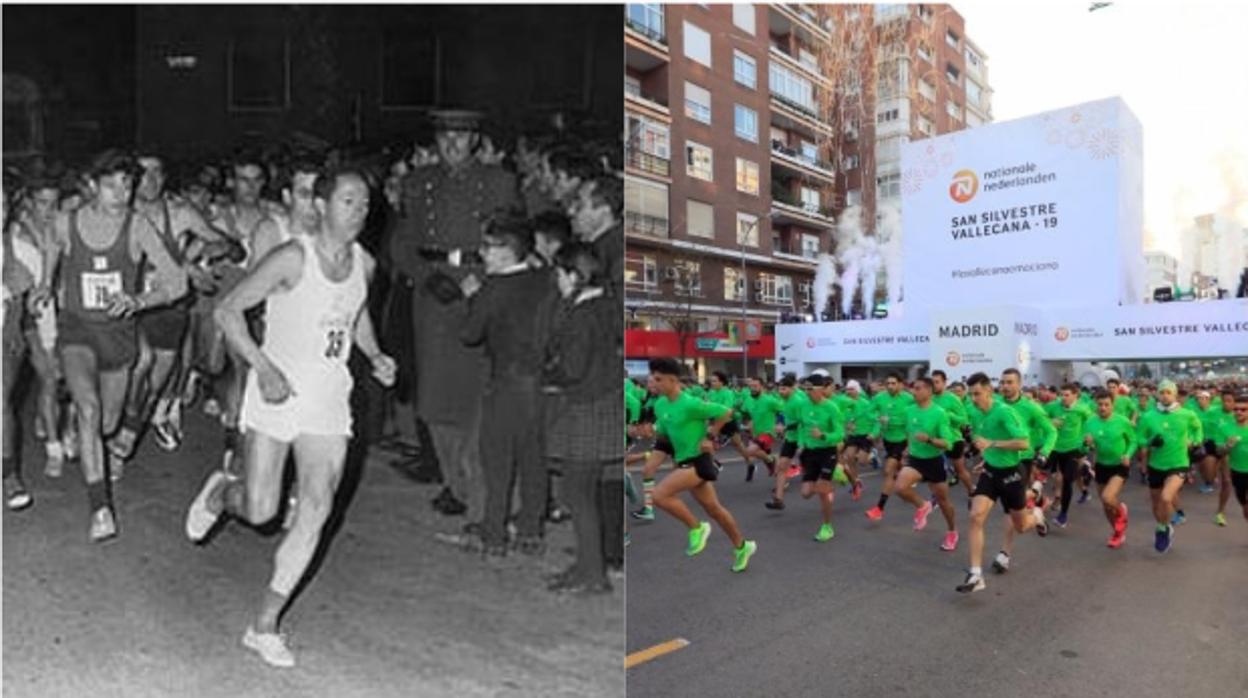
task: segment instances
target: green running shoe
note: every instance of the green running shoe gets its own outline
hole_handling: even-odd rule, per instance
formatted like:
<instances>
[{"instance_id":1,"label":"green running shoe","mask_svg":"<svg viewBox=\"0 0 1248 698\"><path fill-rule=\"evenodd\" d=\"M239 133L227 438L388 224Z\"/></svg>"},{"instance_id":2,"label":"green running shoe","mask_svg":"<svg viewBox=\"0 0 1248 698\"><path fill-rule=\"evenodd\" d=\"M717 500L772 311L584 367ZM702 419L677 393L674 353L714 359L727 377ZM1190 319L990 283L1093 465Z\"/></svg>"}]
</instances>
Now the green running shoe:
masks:
<instances>
[{"instance_id":1,"label":"green running shoe","mask_svg":"<svg viewBox=\"0 0 1248 698\"><path fill-rule=\"evenodd\" d=\"M834 536L834 530L831 524L823 524L816 535L814 536L814 540L818 542L825 542L832 539Z\"/></svg>"},{"instance_id":2,"label":"green running shoe","mask_svg":"<svg viewBox=\"0 0 1248 698\"><path fill-rule=\"evenodd\" d=\"M845 486L849 484L849 479L842 465L841 464L837 464L833 472L832 478L834 483L839 486Z\"/></svg>"},{"instance_id":3,"label":"green running shoe","mask_svg":"<svg viewBox=\"0 0 1248 698\"><path fill-rule=\"evenodd\" d=\"M750 559L757 549L757 545L755 541L747 540L735 552L735 556L734 563L731 568L733 572L743 572L747 567Z\"/></svg>"},{"instance_id":4,"label":"green running shoe","mask_svg":"<svg viewBox=\"0 0 1248 698\"><path fill-rule=\"evenodd\" d=\"M1222 527L1227 526L1227 521L1224 513L1219 512L1215 516L1214 521L1217 526Z\"/></svg>"},{"instance_id":5,"label":"green running shoe","mask_svg":"<svg viewBox=\"0 0 1248 698\"><path fill-rule=\"evenodd\" d=\"M711 530L710 524L706 522L701 522L698 526L690 530L688 536L688 546L686 551L686 555L692 557L700 553L705 549Z\"/></svg>"}]
</instances>

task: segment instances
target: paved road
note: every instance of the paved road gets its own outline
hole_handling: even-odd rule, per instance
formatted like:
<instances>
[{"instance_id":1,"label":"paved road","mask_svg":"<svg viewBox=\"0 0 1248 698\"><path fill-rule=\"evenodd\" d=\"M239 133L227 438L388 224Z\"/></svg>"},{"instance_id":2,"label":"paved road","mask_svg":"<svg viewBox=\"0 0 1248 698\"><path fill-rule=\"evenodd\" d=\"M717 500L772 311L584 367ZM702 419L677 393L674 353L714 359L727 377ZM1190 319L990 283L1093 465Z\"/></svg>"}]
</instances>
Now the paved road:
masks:
<instances>
[{"instance_id":1,"label":"paved road","mask_svg":"<svg viewBox=\"0 0 1248 698\"><path fill-rule=\"evenodd\" d=\"M678 637L690 645L628 670L628 693L650 697L809 696L1121 696L1150 697L1247 695L1248 687L1248 522L1237 516L1222 530L1211 523L1215 497L1185 491L1189 522L1178 530L1175 547L1163 557L1152 550L1152 528L1146 523L1147 491L1138 481L1128 487L1125 499L1135 513L1125 548L1113 552L1103 545L1109 532L1095 500L1073 507L1070 526L1041 540L1029 534L1016 544L1013 570L1001 578L990 573L987 590L966 596L954 592L967 564L964 540L955 554L938 551L945 524L936 513L923 533L911 531L911 509L893 497L883 522L871 523L861 513L878 497L880 477L869 477L864 498L855 504L843 490L836 495L835 539L822 545L811 540L819 525L818 502L795 497L795 482L785 512L766 511L767 482L744 483L742 463L727 461L718 488L721 499L760 548L745 574L730 573L731 546L717 528L702 556L686 559L683 528L663 514L654 524L632 525L632 545L628 548L627 645L630 654ZM993 513L985 551L994 555L1001 537L1000 513ZM957 495L960 517L965 510L964 495Z\"/></svg>"},{"instance_id":2,"label":"paved road","mask_svg":"<svg viewBox=\"0 0 1248 698\"><path fill-rule=\"evenodd\" d=\"M276 539L233 523L203 548L187 543L182 532L183 513L207 470L219 459L219 429L199 414L190 418L187 443L177 455L165 455L148 443L116 491L121 537L102 546L88 543L86 493L75 465L58 481L42 476L42 457L26 448L27 481L37 501L24 513L3 513L3 686L5 698L221 696L237 697L330 696L623 696L623 591L592 599L557 599L546 592L540 575L568 564L572 535L566 524L552 532L552 551L543 560L510 559L490 565L433 540L433 531L457 531L459 523L437 518L428 505L437 488L411 483L375 457L356 469L361 476L321 568L285 620L301 664L293 670L272 670L238 643L267 582Z\"/></svg>"}]
</instances>

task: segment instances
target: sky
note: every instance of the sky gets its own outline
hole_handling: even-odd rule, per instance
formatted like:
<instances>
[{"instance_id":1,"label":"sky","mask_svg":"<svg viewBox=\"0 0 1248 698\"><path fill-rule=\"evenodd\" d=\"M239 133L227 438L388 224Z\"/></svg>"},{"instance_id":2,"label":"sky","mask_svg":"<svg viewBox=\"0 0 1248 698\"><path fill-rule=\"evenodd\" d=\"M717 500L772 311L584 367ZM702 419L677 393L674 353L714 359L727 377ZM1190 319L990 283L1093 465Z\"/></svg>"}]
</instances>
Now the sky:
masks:
<instances>
[{"instance_id":1,"label":"sky","mask_svg":"<svg viewBox=\"0 0 1248 698\"><path fill-rule=\"evenodd\" d=\"M1144 143L1144 199L1145 245L1180 256L1179 234L1197 215L1220 211L1248 227L1248 54L1243 45L1248 23L1248 2L1118 2L1089 13L1090 2L1050 1L1041 3L968 0L952 4L965 18L967 35L987 54L989 83L993 89L993 117L998 122L1106 97L1120 96L1142 123Z\"/></svg>"}]
</instances>

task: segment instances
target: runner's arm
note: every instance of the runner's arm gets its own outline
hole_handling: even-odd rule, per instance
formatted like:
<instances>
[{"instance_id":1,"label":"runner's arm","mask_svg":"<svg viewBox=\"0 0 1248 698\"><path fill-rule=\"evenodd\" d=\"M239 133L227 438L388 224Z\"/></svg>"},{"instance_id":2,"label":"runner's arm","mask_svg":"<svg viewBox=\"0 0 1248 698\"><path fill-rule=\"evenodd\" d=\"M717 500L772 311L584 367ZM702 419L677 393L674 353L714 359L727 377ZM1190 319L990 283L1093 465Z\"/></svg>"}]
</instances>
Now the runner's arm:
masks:
<instances>
[{"instance_id":1,"label":"runner's arm","mask_svg":"<svg viewBox=\"0 0 1248 698\"><path fill-rule=\"evenodd\" d=\"M252 244L252 252L255 259L261 259L281 244L281 236L276 221L271 218L265 218L258 226L254 234Z\"/></svg>"},{"instance_id":2,"label":"runner's arm","mask_svg":"<svg viewBox=\"0 0 1248 698\"><path fill-rule=\"evenodd\" d=\"M213 317L229 345L253 367L275 368L251 336L244 313L274 293L294 287L300 281L304 260L304 252L297 242L292 241L283 245L261 261L259 265L221 299L213 313Z\"/></svg>"},{"instance_id":3,"label":"runner's arm","mask_svg":"<svg viewBox=\"0 0 1248 698\"><path fill-rule=\"evenodd\" d=\"M182 297L187 291L187 276L185 270L176 263L169 254L164 245L156 236L155 232L147 225L140 224L133 227L133 244L147 257L156 270L156 286L151 292L138 295L136 299L143 308L168 304Z\"/></svg>"},{"instance_id":4,"label":"runner's arm","mask_svg":"<svg viewBox=\"0 0 1248 698\"><path fill-rule=\"evenodd\" d=\"M361 309L354 328L354 342L370 362L375 362L384 355L377 339L374 325L366 303ZM376 265L375 260L365 251L362 256L367 287L371 285Z\"/></svg>"}]
</instances>

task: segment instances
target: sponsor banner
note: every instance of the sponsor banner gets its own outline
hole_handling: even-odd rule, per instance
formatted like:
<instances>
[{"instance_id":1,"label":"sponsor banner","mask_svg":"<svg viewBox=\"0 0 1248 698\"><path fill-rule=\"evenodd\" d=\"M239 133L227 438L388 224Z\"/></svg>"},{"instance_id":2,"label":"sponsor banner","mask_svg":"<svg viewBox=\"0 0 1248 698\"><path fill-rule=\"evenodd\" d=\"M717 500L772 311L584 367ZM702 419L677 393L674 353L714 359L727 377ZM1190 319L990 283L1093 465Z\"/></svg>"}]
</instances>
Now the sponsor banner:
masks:
<instances>
[{"instance_id":1,"label":"sponsor banner","mask_svg":"<svg viewBox=\"0 0 1248 698\"><path fill-rule=\"evenodd\" d=\"M962 380L977 372L983 372L996 379L1006 368L1016 368L1022 373L1025 382L1033 382L1039 378L1040 358L1037 353L1042 328L1040 313L1034 308L1005 306L953 309L932 313L929 364L931 368L944 370L951 380Z\"/></svg>"},{"instance_id":2,"label":"sponsor banner","mask_svg":"<svg viewBox=\"0 0 1248 698\"><path fill-rule=\"evenodd\" d=\"M1045 309L1045 332L1042 352L1045 360L1147 359L1248 356L1248 299L1200 302L1177 302L1103 308L1074 307Z\"/></svg>"},{"instance_id":3,"label":"sponsor banner","mask_svg":"<svg viewBox=\"0 0 1248 698\"><path fill-rule=\"evenodd\" d=\"M894 319L776 325L777 371L796 370L802 365L809 363L862 363L921 362L927 360L929 340L927 318L918 313L907 312L906 318Z\"/></svg>"},{"instance_id":4,"label":"sponsor banner","mask_svg":"<svg viewBox=\"0 0 1248 698\"><path fill-rule=\"evenodd\" d=\"M1027 305L1115 304L1140 302L1143 280L1140 220L1140 125L1119 98L1112 98L902 145L902 229L904 252L904 289L907 312L916 305L931 308L975 307L985 301Z\"/></svg>"}]
</instances>

